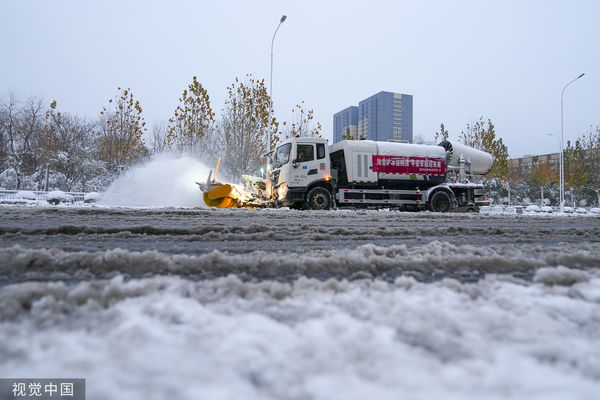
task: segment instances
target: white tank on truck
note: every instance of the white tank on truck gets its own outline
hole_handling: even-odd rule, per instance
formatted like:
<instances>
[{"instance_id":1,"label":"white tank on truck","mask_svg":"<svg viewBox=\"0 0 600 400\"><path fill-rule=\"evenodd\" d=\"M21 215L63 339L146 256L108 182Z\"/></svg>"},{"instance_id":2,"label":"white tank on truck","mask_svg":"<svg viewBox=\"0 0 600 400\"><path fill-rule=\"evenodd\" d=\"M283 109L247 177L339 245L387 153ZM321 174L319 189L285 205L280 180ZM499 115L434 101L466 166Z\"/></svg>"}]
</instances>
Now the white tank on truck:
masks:
<instances>
[{"instance_id":1,"label":"white tank on truck","mask_svg":"<svg viewBox=\"0 0 600 400\"><path fill-rule=\"evenodd\" d=\"M417 184L422 190L445 182L446 165L446 153L443 147L436 146L389 142L381 142L366 140L358 141L341 141L330 146L330 157L333 164L332 168L337 170L338 184L363 187L379 186L389 188L396 188L413 187Z\"/></svg>"},{"instance_id":2,"label":"white tank on truck","mask_svg":"<svg viewBox=\"0 0 600 400\"><path fill-rule=\"evenodd\" d=\"M219 200L227 190L214 188L219 183L200 185L212 204L234 204L238 206L287 206L295 208L324 209L347 206L392 207L408 210L428 209L432 211L443 212L462 207L467 211L475 211L478 203L482 203L482 184L470 182L471 175L488 173L494 163L490 154L457 143L446 141L437 146L364 140L354 141L342 141L329 146L324 138L299 137L286 140L272 152L267 179L247 178L247 188L255 194L233 195L235 201Z\"/></svg>"},{"instance_id":3,"label":"white tank on truck","mask_svg":"<svg viewBox=\"0 0 600 400\"><path fill-rule=\"evenodd\" d=\"M438 144L446 150L446 156L449 167L454 168L460 168L464 163L469 170L466 174L479 175L485 175L490 172L493 166L493 157L488 153L462 144L446 140Z\"/></svg>"}]
</instances>

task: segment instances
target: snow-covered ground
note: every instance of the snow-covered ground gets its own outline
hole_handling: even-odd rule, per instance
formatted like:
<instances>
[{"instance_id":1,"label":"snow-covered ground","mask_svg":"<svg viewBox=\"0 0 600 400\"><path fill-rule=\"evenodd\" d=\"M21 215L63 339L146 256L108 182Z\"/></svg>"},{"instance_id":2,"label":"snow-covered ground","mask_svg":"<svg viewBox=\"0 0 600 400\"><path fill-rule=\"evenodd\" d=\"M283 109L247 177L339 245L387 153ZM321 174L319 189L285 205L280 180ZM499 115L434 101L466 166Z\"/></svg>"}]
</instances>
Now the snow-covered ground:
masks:
<instances>
[{"instance_id":1,"label":"snow-covered ground","mask_svg":"<svg viewBox=\"0 0 600 400\"><path fill-rule=\"evenodd\" d=\"M108 206L0 206L0 338L0 377L86 377L88 398L101 399L240 399L508 399L596 399L600 390L600 219L551 216L406 213L387 211L355 211L307 212L288 210L215 210L200 208L132 208Z\"/></svg>"},{"instance_id":2,"label":"snow-covered ground","mask_svg":"<svg viewBox=\"0 0 600 400\"><path fill-rule=\"evenodd\" d=\"M89 399L242 399L438 399L596 399L600 390L600 272L596 269L585 271L563 267L537 269L532 281L492 275L472 284L446 278L426 284L404 276L389 282L376 279L322 280L299 278L291 282L241 280L235 276L196 281L166 275L125 281L121 275L109 280L92 280L69 284L64 282L31 282L5 286L0 292L0 335L11 340L0 341L0 371L4 377L44 376L86 377Z\"/></svg>"},{"instance_id":3,"label":"snow-covered ground","mask_svg":"<svg viewBox=\"0 0 600 400\"><path fill-rule=\"evenodd\" d=\"M550 209L485 208L482 214L441 214L367 210L315 212L286 210L206 209L196 183L207 180L209 169L190 157L162 155L127 171L102 195L53 193L62 203L49 207L45 193L19 192L0 200L0 347L0 376L19 378L65 377L86 378L88 399L426 399L597 399L600 389L600 214L575 209L568 215L588 218L566 218Z\"/></svg>"}]
</instances>

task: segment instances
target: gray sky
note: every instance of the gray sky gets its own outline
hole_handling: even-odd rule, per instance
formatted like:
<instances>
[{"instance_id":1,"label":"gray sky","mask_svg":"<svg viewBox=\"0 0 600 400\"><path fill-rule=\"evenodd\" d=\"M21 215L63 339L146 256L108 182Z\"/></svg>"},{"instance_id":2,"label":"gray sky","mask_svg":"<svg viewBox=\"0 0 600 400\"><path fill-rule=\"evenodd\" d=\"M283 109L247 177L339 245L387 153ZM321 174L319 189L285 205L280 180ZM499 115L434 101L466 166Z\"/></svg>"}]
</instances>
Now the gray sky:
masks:
<instances>
[{"instance_id":1,"label":"gray sky","mask_svg":"<svg viewBox=\"0 0 600 400\"><path fill-rule=\"evenodd\" d=\"M560 97L563 86L583 72L587 74L565 90L565 141L580 136L600 121L600 2L593 0L537 1L526 0L478 1L225 1L52 1L0 0L0 50L0 93L3 98L10 89L21 97L38 96L57 100L60 110L95 118L119 86L130 87L143 106L145 119L149 124L169 119L185 86L196 76L209 92L213 108L219 115L226 97L226 86L250 73L269 81L271 38L282 14L289 16L275 38L273 96L278 120L288 119L293 106L303 100L323 125L325 137L332 139L332 114L382 90L414 95L414 134L431 139L443 121L455 139L468 123L481 117L491 118L513 157L558 151L558 141L546 133L560 134Z\"/></svg>"}]
</instances>

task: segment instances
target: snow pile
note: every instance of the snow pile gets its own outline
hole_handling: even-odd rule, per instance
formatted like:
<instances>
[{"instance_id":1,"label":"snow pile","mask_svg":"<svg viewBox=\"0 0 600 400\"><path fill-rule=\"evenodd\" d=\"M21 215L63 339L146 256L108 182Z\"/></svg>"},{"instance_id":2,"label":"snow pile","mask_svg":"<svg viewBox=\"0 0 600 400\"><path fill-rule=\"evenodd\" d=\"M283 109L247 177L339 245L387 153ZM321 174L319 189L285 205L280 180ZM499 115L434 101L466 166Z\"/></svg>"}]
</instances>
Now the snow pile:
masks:
<instances>
[{"instance_id":1,"label":"snow pile","mask_svg":"<svg viewBox=\"0 0 600 400\"><path fill-rule=\"evenodd\" d=\"M580 282L584 282L590 279L590 275L586 271L571 269L563 266L559 266L556 268L549 268L547 267L541 268L535 273L534 281L548 285L571 286Z\"/></svg>"},{"instance_id":2,"label":"snow pile","mask_svg":"<svg viewBox=\"0 0 600 400\"><path fill-rule=\"evenodd\" d=\"M68 195L64 192L59 190L54 190L56 191L52 191L47 194L46 198L48 202L53 204L57 204L61 202L65 202L72 198L72 196Z\"/></svg>"},{"instance_id":3,"label":"snow pile","mask_svg":"<svg viewBox=\"0 0 600 400\"><path fill-rule=\"evenodd\" d=\"M92 203L97 202L100 198L101 197L100 193L96 192L89 192L84 195L84 202L87 203Z\"/></svg>"},{"instance_id":4,"label":"snow pile","mask_svg":"<svg viewBox=\"0 0 600 400\"><path fill-rule=\"evenodd\" d=\"M204 182L208 177L210 169L191 157L166 153L162 153L143 164L129 170L112 184L97 203L112 206L155 207L204 207L201 192L195 182Z\"/></svg>"},{"instance_id":5,"label":"snow pile","mask_svg":"<svg viewBox=\"0 0 600 400\"><path fill-rule=\"evenodd\" d=\"M163 399L167 398L272 399L495 399L516 398L539 399L594 399L600 391L600 348L597 341L600 328L600 271L588 270L585 276L564 267L541 270L534 283L509 277L489 276L475 284L446 279L426 284L404 276L390 282L375 280L320 280L299 278L290 282L244 281L234 276L198 281L163 276L129 281L120 276L111 280L89 281L76 284L33 282L4 286L0 290L0 336L12 338L0 342L0 370L7 376L66 376L86 377L88 398ZM563 285L544 284L550 274Z\"/></svg>"},{"instance_id":6,"label":"snow pile","mask_svg":"<svg viewBox=\"0 0 600 400\"><path fill-rule=\"evenodd\" d=\"M17 199L32 200L36 200L36 194L31 191L20 191L15 194L15 198Z\"/></svg>"}]
</instances>

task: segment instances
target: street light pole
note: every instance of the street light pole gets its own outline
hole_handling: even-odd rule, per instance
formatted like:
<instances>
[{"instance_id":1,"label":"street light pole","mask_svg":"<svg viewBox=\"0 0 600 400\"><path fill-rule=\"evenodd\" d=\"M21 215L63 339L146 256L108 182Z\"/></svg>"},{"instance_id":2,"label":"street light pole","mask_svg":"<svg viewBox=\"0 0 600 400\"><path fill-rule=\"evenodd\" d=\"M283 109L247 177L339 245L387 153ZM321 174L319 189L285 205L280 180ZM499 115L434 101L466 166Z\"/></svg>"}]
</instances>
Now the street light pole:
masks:
<instances>
[{"instance_id":1,"label":"street light pole","mask_svg":"<svg viewBox=\"0 0 600 400\"><path fill-rule=\"evenodd\" d=\"M563 204L564 196L563 192L564 188L562 183L563 171L564 166L563 165L563 159L562 157L563 153L563 149L561 139L556 135L548 133L547 135L555 137L559 143L560 155L559 159L560 163L559 170L559 185L560 195L559 193L560 201L560 212L563 212Z\"/></svg>"},{"instance_id":2,"label":"street light pole","mask_svg":"<svg viewBox=\"0 0 600 400\"><path fill-rule=\"evenodd\" d=\"M564 145L564 120L563 101L564 93L567 87L571 84L585 75L585 73L582 73L576 78L571 81L565 85L561 93L561 150L560 159L561 163L560 180L560 211L563 212L564 208L564 180L565 176L564 165L564 155L562 150Z\"/></svg>"},{"instance_id":3,"label":"street light pole","mask_svg":"<svg viewBox=\"0 0 600 400\"><path fill-rule=\"evenodd\" d=\"M282 15L280 22L275 31L272 38L271 49L271 55L270 62L271 60L270 69L270 90L269 94L270 98L269 119L269 123L271 123L271 116L273 105L272 92L273 84L272 86L273 72L273 52L274 42L276 34L282 23L286 20L287 16L286 15ZM267 154L271 149L271 130L269 125L268 138L267 149Z\"/></svg>"}]
</instances>

